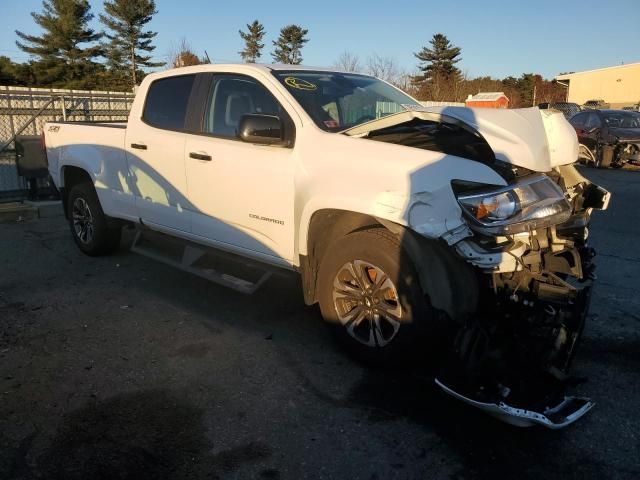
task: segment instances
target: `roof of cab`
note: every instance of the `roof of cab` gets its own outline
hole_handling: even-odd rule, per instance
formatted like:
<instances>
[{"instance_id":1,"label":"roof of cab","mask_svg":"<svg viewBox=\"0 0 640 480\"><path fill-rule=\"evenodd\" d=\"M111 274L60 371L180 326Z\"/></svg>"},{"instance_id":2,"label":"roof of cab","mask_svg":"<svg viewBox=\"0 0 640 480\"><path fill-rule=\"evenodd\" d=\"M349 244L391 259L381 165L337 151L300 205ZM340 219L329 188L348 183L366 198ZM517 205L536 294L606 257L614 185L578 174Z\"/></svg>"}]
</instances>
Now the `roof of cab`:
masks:
<instances>
[{"instance_id":1,"label":"roof of cab","mask_svg":"<svg viewBox=\"0 0 640 480\"><path fill-rule=\"evenodd\" d=\"M193 66L170 69L149 74L146 78L150 77L151 79L179 75L194 73L219 72L231 71L241 73L239 72L260 71L266 73L272 71L311 71L334 72L339 72L342 70L325 67L315 67L298 65L284 64L269 64L247 63L228 63L226 64L205 64Z\"/></svg>"}]
</instances>

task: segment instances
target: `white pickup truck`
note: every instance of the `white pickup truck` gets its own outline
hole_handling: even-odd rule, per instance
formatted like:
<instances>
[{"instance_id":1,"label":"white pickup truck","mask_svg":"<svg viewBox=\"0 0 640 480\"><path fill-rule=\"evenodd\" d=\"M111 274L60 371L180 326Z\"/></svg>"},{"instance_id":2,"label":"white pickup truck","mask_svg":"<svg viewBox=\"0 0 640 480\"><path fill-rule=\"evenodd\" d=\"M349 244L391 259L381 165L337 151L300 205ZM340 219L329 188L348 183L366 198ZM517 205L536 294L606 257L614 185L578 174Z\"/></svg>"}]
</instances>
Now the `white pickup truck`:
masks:
<instances>
[{"instance_id":1,"label":"white pickup truck","mask_svg":"<svg viewBox=\"0 0 640 480\"><path fill-rule=\"evenodd\" d=\"M407 361L416 350L424 352L446 343L451 350L432 359L440 366L436 382L449 394L517 425L541 424L556 429L579 419L594 404L586 399L563 396L568 369L585 320L593 275L592 250L586 244L591 210L607 208L609 193L585 179L572 165L579 156L576 134L560 112L539 109L501 110L446 107L427 109L395 87L367 75L290 66L244 64L198 66L150 74L139 88L127 124L51 122L45 126L45 141L51 177L60 191L73 236L80 250L90 255L108 254L119 246L121 227L130 225L159 242L170 241L173 262L195 272L209 249L300 272L306 304L319 304L323 317L353 354L374 363Z\"/></svg>"}]
</instances>

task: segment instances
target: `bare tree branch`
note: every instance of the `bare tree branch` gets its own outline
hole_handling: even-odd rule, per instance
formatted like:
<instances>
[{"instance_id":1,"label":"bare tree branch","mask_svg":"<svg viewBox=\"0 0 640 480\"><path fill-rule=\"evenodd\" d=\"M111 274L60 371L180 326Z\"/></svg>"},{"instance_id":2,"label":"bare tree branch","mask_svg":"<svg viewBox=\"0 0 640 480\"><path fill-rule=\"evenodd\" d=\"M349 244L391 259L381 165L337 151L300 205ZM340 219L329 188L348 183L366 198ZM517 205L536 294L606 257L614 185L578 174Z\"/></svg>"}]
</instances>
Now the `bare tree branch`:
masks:
<instances>
[{"instance_id":1,"label":"bare tree branch","mask_svg":"<svg viewBox=\"0 0 640 480\"><path fill-rule=\"evenodd\" d=\"M344 71L349 72L358 72L362 70L362 66L360 64L360 60L357 55L345 50L338 58L334 63L334 68Z\"/></svg>"},{"instance_id":2,"label":"bare tree branch","mask_svg":"<svg viewBox=\"0 0 640 480\"><path fill-rule=\"evenodd\" d=\"M368 73L376 77L393 84L398 84L403 74L395 59L391 57L383 57L375 53L367 59L367 73Z\"/></svg>"}]
</instances>

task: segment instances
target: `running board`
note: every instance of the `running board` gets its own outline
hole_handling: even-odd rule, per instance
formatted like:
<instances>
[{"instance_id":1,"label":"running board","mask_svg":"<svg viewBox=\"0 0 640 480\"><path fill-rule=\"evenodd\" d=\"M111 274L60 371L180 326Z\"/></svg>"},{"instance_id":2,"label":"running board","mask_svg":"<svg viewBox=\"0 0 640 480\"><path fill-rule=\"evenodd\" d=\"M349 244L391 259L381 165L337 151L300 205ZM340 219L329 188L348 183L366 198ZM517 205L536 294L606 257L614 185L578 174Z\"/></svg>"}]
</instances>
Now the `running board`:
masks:
<instances>
[{"instance_id":1,"label":"running board","mask_svg":"<svg viewBox=\"0 0 640 480\"><path fill-rule=\"evenodd\" d=\"M149 230L138 229L131 247L131 251L198 276L215 283L245 294L251 295L264 283L272 276L270 271L247 262L243 257L227 253L205 246Z\"/></svg>"},{"instance_id":2,"label":"running board","mask_svg":"<svg viewBox=\"0 0 640 480\"><path fill-rule=\"evenodd\" d=\"M486 403L477 401L467 397L449 388L436 378L435 381L437 385L450 395L463 402L480 409L506 423L520 427L529 427L535 425L541 425L550 429L561 429L575 422L585 415L596 404L587 398L575 397L566 397L557 405L553 407L547 407L543 412L539 412L513 407L504 402L496 403Z\"/></svg>"}]
</instances>

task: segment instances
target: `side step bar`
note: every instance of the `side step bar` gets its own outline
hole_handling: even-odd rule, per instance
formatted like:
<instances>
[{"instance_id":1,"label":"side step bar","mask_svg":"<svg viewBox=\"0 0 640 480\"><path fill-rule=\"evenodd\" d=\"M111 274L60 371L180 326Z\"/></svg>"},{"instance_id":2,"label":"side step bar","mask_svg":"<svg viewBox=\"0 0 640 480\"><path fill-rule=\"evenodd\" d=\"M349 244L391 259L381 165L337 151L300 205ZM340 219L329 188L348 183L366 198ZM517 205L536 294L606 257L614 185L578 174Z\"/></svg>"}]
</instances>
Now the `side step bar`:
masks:
<instances>
[{"instance_id":1,"label":"side step bar","mask_svg":"<svg viewBox=\"0 0 640 480\"><path fill-rule=\"evenodd\" d=\"M271 271L248 262L242 257L217 250L212 248L176 238L146 229L138 229L130 250L134 252L191 273L210 281L248 295L252 294L271 277Z\"/></svg>"},{"instance_id":2,"label":"side step bar","mask_svg":"<svg viewBox=\"0 0 640 480\"><path fill-rule=\"evenodd\" d=\"M504 402L496 403L486 403L471 399L459 393L448 387L436 378L435 383L448 394L461 401L477 408L508 424L519 427L529 427L537 424L552 429L561 429L575 422L585 415L596 404L587 398L577 397L565 397L559 404L552 407L548 407L542 412L538 412L510 406Z\"/></svg>"}]
</instances>

